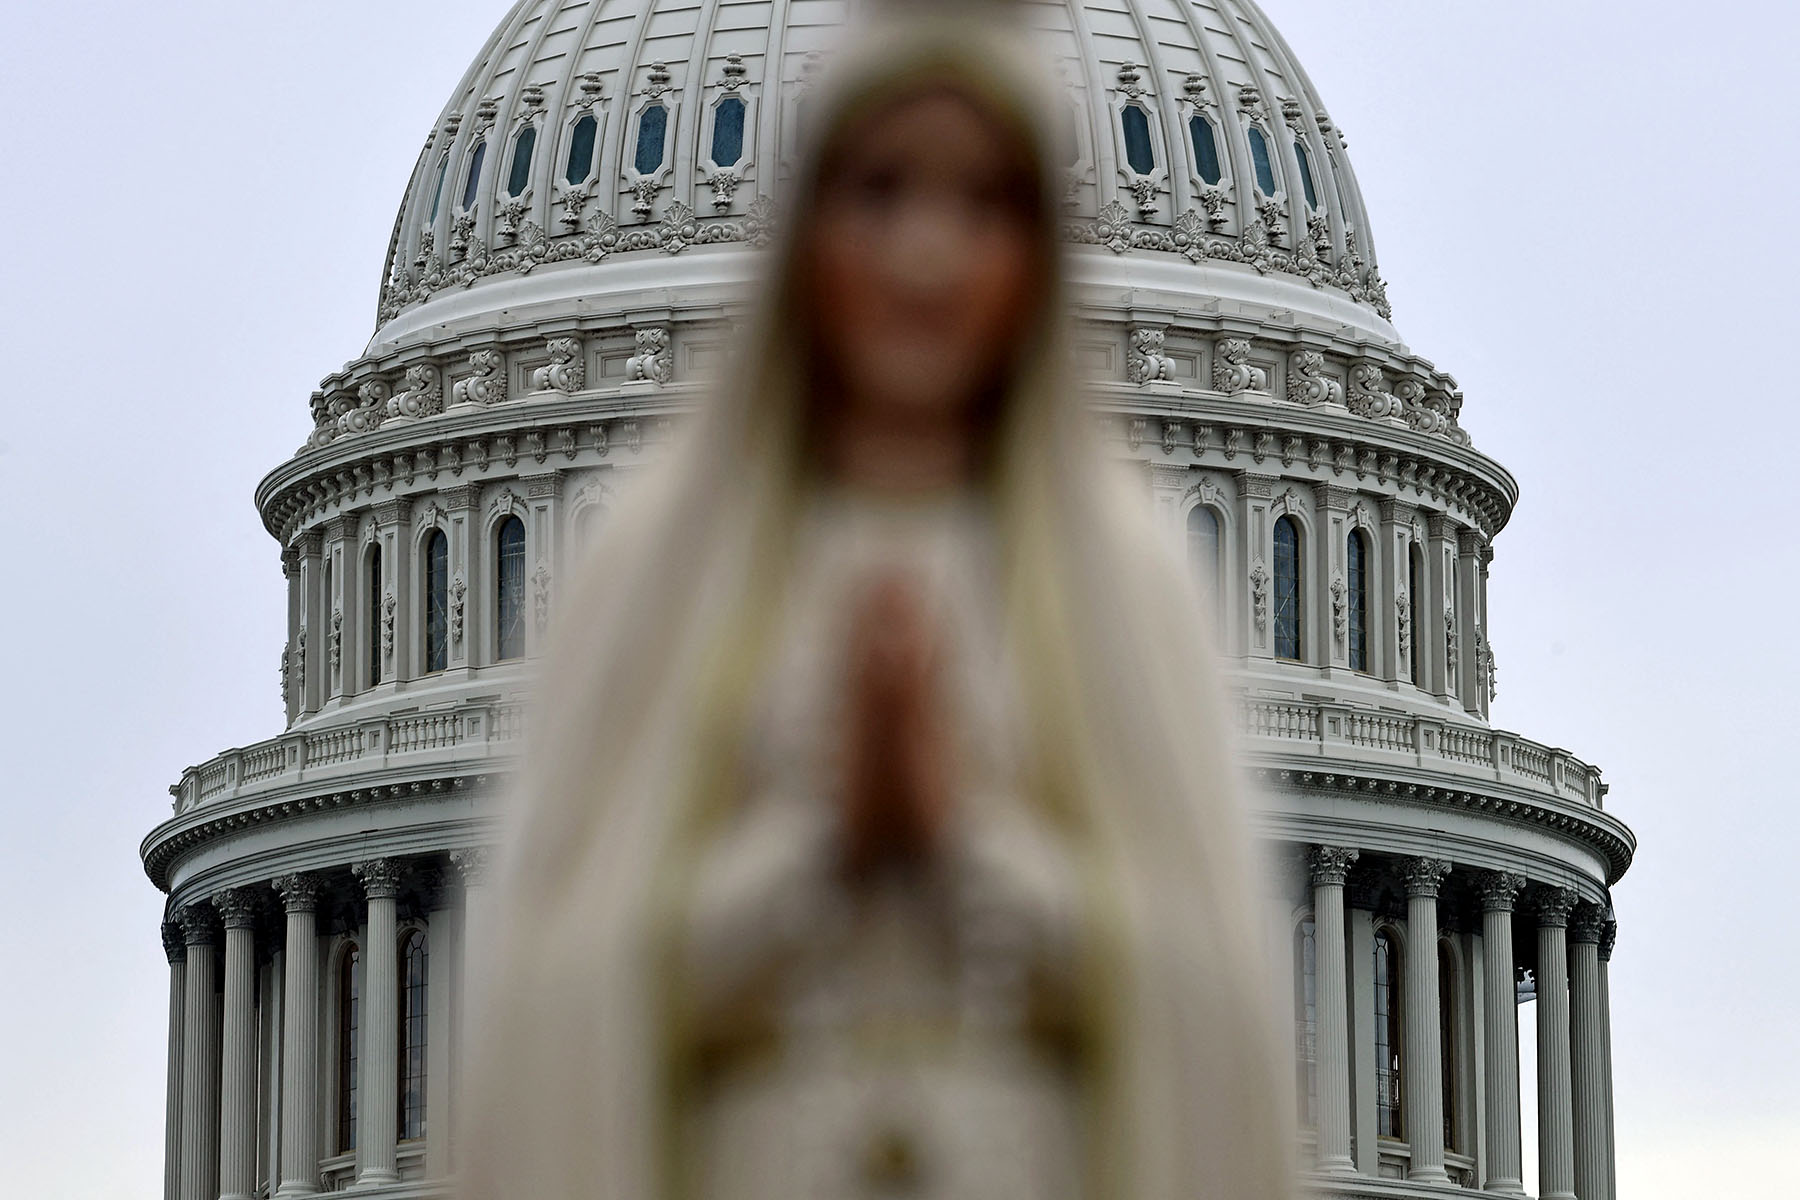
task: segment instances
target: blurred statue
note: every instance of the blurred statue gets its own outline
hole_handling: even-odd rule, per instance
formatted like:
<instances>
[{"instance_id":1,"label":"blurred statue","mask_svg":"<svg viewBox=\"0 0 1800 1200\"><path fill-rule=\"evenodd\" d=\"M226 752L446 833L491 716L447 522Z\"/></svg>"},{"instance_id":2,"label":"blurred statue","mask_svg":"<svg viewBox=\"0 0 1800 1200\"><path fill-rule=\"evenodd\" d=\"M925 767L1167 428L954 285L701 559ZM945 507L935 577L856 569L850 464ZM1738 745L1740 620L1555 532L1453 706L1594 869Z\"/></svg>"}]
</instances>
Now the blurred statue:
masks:
<instances>
[{"instance_id":1,"label":"blurred statue","mask_svg":"<svg viewBox=\"0 0 1800 1200\"><path fill-rule=\"evenodd\" d=\"M880 25L839 52L816 107L746 351L658 474L625 499L556 616L484 946L479 948L458 1167L466 1200L830 1200L900 1196L947 1200L1271 1200L1286 1195L1291 1151L1246 825L1190 580L1155 533L1142 488L1106 463L1066 372L1053 115L1068 109L1021 34L992 18L949 14Z\"/></svg>"}]
</instances>

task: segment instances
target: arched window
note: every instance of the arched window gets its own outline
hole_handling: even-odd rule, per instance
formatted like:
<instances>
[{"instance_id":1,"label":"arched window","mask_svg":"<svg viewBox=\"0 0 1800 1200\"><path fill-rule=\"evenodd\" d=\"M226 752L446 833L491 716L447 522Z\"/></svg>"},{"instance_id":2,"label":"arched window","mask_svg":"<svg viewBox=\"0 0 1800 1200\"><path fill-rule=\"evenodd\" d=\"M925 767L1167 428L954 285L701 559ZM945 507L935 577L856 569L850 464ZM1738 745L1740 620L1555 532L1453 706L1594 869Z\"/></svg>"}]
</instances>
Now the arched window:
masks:
<instances>
[{"instance_id":1,"label":"arched window","mask_svg":"<svg viewBox=\"0 0 1800 1200\"><path fill-rule=\"evenodd\" d=\"M1348 593L1347 602L1347 634L1348 664L1352 670L1368 671L1368 608L1367 537L1360 529L1352 529L1348 534L1346 556Z\"/></svg>"},{"instance_id":2,"label":"arched window","mask_svg":"<svg viewBox=\"0 0 1800 1200\"><path fill-rule=\"evenodd\" d=\"M1248 126L1248 133L1255 179L1259 190L1266 196L1273 196L1277 191L1267 139L1257 126Z\"/></svg>"},{"instance_id":3,"label":"arched window","mask_svg":"<svg viewBox=\"0 0 1800 1200\"><path fill-rule=\"evenodd\" d=\"M448 654L448 539L441 529L434 529L427 537L424 548L425 638L425 669L426 673L446 670Z\"/></svg>"},{"instance_id":4,"label":"arched window","mask_svg":"<svg viewBox=\"0 0 1800 1200\"><path fill-rule=\"evenodd\" d=\"M1220 572L1220 529L1216 514L1208 507L1201 505L1189 511L1186 522L1188 559L1199 583L1201 592L1211 606L1216 604Z\"/></svg>"},{"instance_id":5,"label":"arched window","mask_svg":"<svg viewBox=\"0 0 1800 1200\"><path fill-rule=\"evenodd\" d=\"M604 516L605 506L601 503L590 503L583 506L576 514L574 528L574 543L577 549L583 550L591 548Z\"/></svg>"},{"instance_id":6,"label":"arched window","mask_svg":"<svg viewBox=\"0 0 1800 1200\"><path fill-rule=\"evenodd\" d=\"M711 161L716 166L722 168L735 165L742 158L744 141L746 106L742 98L730 96L719 101L715 108L712 136Z\"/></svg>"},{"instance_id":7,"label":"arched window","mask_svg":"<svg viewBox=\"0 0 1800 1200\"><path fill-rule=\"evenodd\" d=\"M570 148L565 177L569 184L578 185L586 181L592 172L597 138L597 118L590 113L577 120L571 131Z\"/></svg>"},{"instance_id":8,"label":"arched window","mask_svg":"<svg viewBox=\"0 0 1800 1200\"><path fill-rule=\"evenodd\" d=\"M399 948L399 986L397 1089L397 1138L402 1141L422 1138L425 1134L427 1015L427 948L425 932L415 929L404 935Z\"/></svg>"},{"instance_id":9,"label":"arched window","mask_svg":"<svg viewBox=\"0 0 1800 1200\"><path fill-rule=\"evenodd\" d=\"M1148 175L1155 168L1155 158L1151 139L1148 115L1142 106L1134 102L1126 104L1121 111L1121 121L1127 164L1137 175Z\"/></svg>"},{"instance_id":10,"label":"arched window","mask_svg":"<svg viewBox=\"0 0 1800 1200\"><path fill-rule=\"evenodd\" d=\"M461 209L468 210L475 206L485 156L486 144L484 139L477 142L472 152L461 203Z\"/></svg>"},{"instance_id":11,"label":"arched window","mask_svg":"<svg viewBox=\"0 0 1800 1200\"><path fill-rule=\"evenodd\" d=\"M517 197L527 189L537 133L536 126L527 125L521 129L516 138L507 188L508 195Z\"/></svg>"},{"instance_id":12,"label":"arched window","mask_svg":"<svg viewBox=\"0 0 1800 1200\"><path fill-rule=\"evenodd\" d=\"M357 1061L360 1013L360 956L356 945L349 945L339 957L335 982L337 1002L337 1094L335 1099L337 1150L341 1154L355 1150L357 1129Z\"/></svg>"},{"instance_id":13,"label":"arched window","mask_svg":"<svg viewBox=\"0 0 1800 1200\"><path fill-rule=\"evenodd\" d=\"M368 680L370 687L379 684L382 678L381 630L382 626L382 571L381 548L378 543L371 547L368 558L367 627L368 647Z\"/></svg>"},{"instance_id":14,"label":"arched window","mask_svg":"<svg viewBox=\"0 0 1800 1200\"><path fill-rule=\"evenodd\" d=\"M1316 1045L1318 1005L1317 982L1316 929L1314 918L1308 917L1297 928L1294 941L1294 1004L1296 1063L1296 1091L1299 1123L1308 1127L1317 1127L1317 1090Z\"/></svg>"},{"instance_id":15,"label":"arched window","mask_svg":"<svg viewBox=\"0 0 1800 1200\"><path fill-rule=\"evenodd\" d=\"M1298 661L1302 653L1300 538L1297 524L1291 516L1283 516L1276 521L1274 528L1274 604L1275 656Z\"/></svg>"},{"instance_id":16,"label":"arched window","mask_svg":"<svg viewBox=\"0 0 1800 1200\"><path fill-rule=\"evenodd\" d=\"M651 176L661 167L664 160L668 115L667 107L659 103L652 103L640 112L637 140L633 165L640 176Z\"/></svg>"},{"instance_id":17,"label":"arched window","mask_svg":"<svg viewBox=\"0 0 1800 1200\"><path fill-rule=\"evenodd\" d=\"M525 535L523 522L515 514L502 521L496 535L496 660L519 658L524 653L525 559Z\"/></svg>"},{"instance_id":18,"label":"arched window","mask_svg":"<svg viewBox=\"0 0 1800 1200\"><path fill-rule=\"evenodd\" d=\"M1311 169L1309 155L1303 142L1296 137L1294 148L1305 199L1308 208L1316 210L1319 206Z\"/></svg>"},{"instance_id":19,"label":"arched window","mask_svg":"<svg viewBox=\"0 0 1800 1200\"><path fill-rule=\"evenodd\" d=\"M1426 632L1423 623L1424 610L1422 589L1423 573L1423 555L1415 543L1409 551L1408 584L1409 623L1412 631L1409 647L1409 670L1411 682L1416 686L1421 683L1421 666L1420 643Z\"/></svg>"},{"instance_id":20,"label":"arched window","mask_svg":"<svg viewBox=\"0 0 1800 1200\"><path fill-rule=\"evenodd\" d=\"M1389 930L1381 930L1375 935L1373 972L1377 1110L1379 1136L1400 1139L1405 1137L1401 1085L1403 1053L1401 949Z\"/></svg>"},{"instance_id":21,"label":"arched window","mask_svg":"<svg viewBox=\"0 0 1800 1200\"><path fill-rule=\"evenodd\" d=\"M440 159L434 182L432 203L428 225L434 225L439 213L444 185L450 158L447 151Z\"/></svg>"},{"instance_id":22,"label":"arched window","mask_svg":"<svg viewBox=\"0 0 1800 1200\"><path fill-rule=\"evenodd\" d=\"M1443 1129L1444 1146L1453 1152L1460 1152L1460 1123L1457 1110L1458 1087L1457 1028L1457 996L1456 959L1448 941L1440 940L1438 947L1439 963L1439 1007Z\"/></svg>"},{"instance_id":23,"label":"arched window","mask_svg":"<svg viewBox=\"0 0 1800 1200\"><path fill-rule=\"evenodd\" d=\"M1199 175L1204 182L1210 185L1219 183L1222 173L1214 127L1204 115L1196 113L1189 121Z\"/></svg>"}]
</instances>

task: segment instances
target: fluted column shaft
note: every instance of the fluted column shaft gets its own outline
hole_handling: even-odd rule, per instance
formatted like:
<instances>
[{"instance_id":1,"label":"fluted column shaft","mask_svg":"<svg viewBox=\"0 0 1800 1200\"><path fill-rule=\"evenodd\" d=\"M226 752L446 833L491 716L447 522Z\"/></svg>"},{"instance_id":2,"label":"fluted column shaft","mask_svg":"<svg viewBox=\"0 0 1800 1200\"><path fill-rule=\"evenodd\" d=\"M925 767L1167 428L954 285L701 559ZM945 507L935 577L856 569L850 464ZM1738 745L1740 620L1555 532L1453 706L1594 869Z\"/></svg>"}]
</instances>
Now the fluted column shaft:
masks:
<instances>
[{"instance_id":1,"label":"fluted column shaft","mask_svg":"<svg viewBox=\"0 0 1800 1200\"><path fill-rule=\"evenodd\" d=\"M1572 1099L1574 1124L1575 1190L1580 1200L1607 1200L1610 1189L1610 1165L1606 1140L1608 1100L1605 1077L1603 1010L1598 946L1605 926L1605 913L1597 905L1583 904L1576 908L1569 927Z\"/></svg>"},{"instance_id":2,"label":"fluted column shaft","mask_svg":"<svg viewBox=\"0 0 1800 1200\"><path fill-rule=\"evenodd\" d=\"M214 997L215 981L214 947L218 938L216 916L204 901L181 910L177 917L183 931L186 952L181 1129L182 1145L179 1195L182 1200L217 1200L219 1074L219 1014Z\"/></svg>"},{"instance_id":3,"label":"fluted column shaft","mask_svg":"<svg viewBox=\"0 0 1800 1200\"><path fill-rule=\"evenodd\" d=\"M286 913L282 1044L283 1065L280 1110L280 1178L277 1195L283 1197L308 1195L318 1191L319 1169L317 1069L318 1053L318 966L316 912L319 884L314 876L297 874L280 877L273 883L283 902Z\"/></svg>"},{"instance_id":4,"label":"fluted column shaft","mask_svg":"<svg viewBox=\"0 0 1800 1200\"><path fill-rule=\"evenodd\" d=\"M256 1189L256 1020L254 998L256 897L247 889L229 889L213 895L212 903L225 921L225 964L220 1116L219 1200L249 1200Z\"/></svg>"},{"instance_id":5,"label":"fluted column shaft","mask_svg":"<svg viewBox=\"0 0 1800 1200\"><path fill-rule=\"evenodd\" d=\"M1608 919L1598 948L1606 1119L1606 1159L1608 1167L1608 1183L1607 1200L1617 1200L1617 1178L1615 1138L1615 1122L1611 1038L1609 964L1615 942L1617 926L1615 921Z\"/></svg>"},{"instance_id":6,"label":"fluted column shaft","mask_svg":"<svg viewBox=\"0 0 1800 1200\"><path fill-rule=\"evenodd\" d=\"M1407 953L1404 960L1404 998L1403 1011L1405 1042L1404 1076L1407 1131L1410 1141L1409 1179L1425 1182L1449 1182L1444 1163L1442 1069L1440 1036L1437 898L1441 883L1452 867L1448 861L1417 857L1402 864L1408 899Z\"/></svg>"},{"instance_id":7,"label":"fluted column shaft","mask_svg":"<svg viewBox=\"0 0 1800 1200\"><path fill-rule=\"evenodd\" d=\"M486 847L467 847L451 851L449 858L450 864L461 884L463 903L459 945L457 949L457 979L451 1029L452 1065L460 1071L460 1064L467 1061L464 1035L470 977L483 966L487 932L485 903L491 851ZM455 1075L448 1090L453 1108L448 1119L439 1119L428 1110L427 1117L431 1138L455 1138L460 1075ZM456 1144L452 1140L445 1158L454 1171L458 1161Z\"/></svg>"},{"instance_id":8,"label":"fluted column shaft","mask_svg":"<svg viewBox=\"0 0 1800 1200\"><path fill-rule=\"evenodd\" d=\"M1567 971L1566 923L1577 896L1571 889L1546 888L1537 895L1538 957L1537 968L1539 1180L1539 1200L1574 1200L1573 1103L1571 1093L1570 1023Z\"/></svg>"},{"instance_id":9,"label":"fluted column shaft","mask_svg":"<svg viewBox=\"0 0 1800 1200\"><path fill-rule=\"evenodd\" d=\"M400 863L391 859L376 859L354 864L352 870L362 881L367 897L367 927L363 959L365 998L361 1011L362 1041L358 1062L360 1114L357 1142L358 1187L377 1186L397 1181L397 1065L398 1043L397 902L401 878Z\"/></svg>"},{"instance_id":10,"label":"fluted column shaft","mask_svg":"<svg viewBox=\"0 0 1800 1200\"><path fill-rule=\"evenodd\" d=\"M1352 848L1317 846L1311 849L1309 861L1313 891L1317 996L1315 1050L1315 1073L1318 1095L1317 1166L1323 1172L1354 1173L1351 1151L1351 1121L1344 898L1346 875L1360 853Z\"/></svg>"},{"instance_id":11,"label":"fluted column shaft","mask_svg":"<svg viewBox=\"0 0 1800 1200\"><path fill-rule=\"evenodd\" d=\"M183 1097L183 1073L185 1010L186 949L180 926L172 921L162 923L161 934L170 969L168 1048L165 1100L165 1152L163 1194L165 1200L179 1200L182 1163L181 1116Z\"/></svg>"},{"instance_id":12,"label":"fluted column shaft","mask_svg":"<svg viewBox=\"0 0 1800 1200\"><path fill-rule=\"evenodd\" d=\"M1488 872L1478 884L1483 906L1484 1030L1486 1146L1485 1189L1514 1195L1522 1193L1522 1152L1516 982L1513 949L1512 915L1516 899L1525 882L1521 876L1502 872Z\"/></svg>"}]
</instances>

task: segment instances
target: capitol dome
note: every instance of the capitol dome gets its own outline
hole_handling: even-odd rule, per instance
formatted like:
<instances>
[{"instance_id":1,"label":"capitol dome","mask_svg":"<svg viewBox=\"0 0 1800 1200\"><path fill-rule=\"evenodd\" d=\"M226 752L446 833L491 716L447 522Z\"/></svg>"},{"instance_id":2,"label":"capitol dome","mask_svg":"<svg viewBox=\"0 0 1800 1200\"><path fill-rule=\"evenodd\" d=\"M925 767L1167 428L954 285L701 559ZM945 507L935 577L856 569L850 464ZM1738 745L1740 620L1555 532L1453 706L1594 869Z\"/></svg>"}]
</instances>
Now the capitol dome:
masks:
<instances>
[{"instance_id":1,"label":"capitol dome","mask_svg":"<svg viewBox=\"0 0 1800 1200\"><path fill-rule=\"evenodd\" d=\"M305 442L261 481L255 501L288 577L287 635L279 659L286 728L185 770L142 853L149 878L167 893L171 986L167 1196L203 1200L363 1187L398 1196L445 1194L456 1170L450 1129L467 927L479 921L492 796L514 762L529 669L566 567L632 471L657 459L717 365L779 208L808 94L849 6L836 0L520 0L481 48L432 124L396 214L369 344L313 393ZM1613 930L1610 891L1635 851L1597 769L1564 750L1489 725L1498 676L1486 594L1494 543L1519 495L1511 475L1472 445L1455 379L1409 349L1395 329L1344 137L1284 40L1249 0L1037 0L1024 4L1067 84L1064 232L1074 255L1075 347L1107 447L1141 467L1146 497L1210 590L1214 641L1225 655L1283 873L1265 908L1294 997L1294 1104L1304 1130L1296 1151L1321 1195L1415 1195L1422 1186L1521 1191L1518 1014L1537 1020L1541 1194L1599 1200L1612 1185L1607 969Z\"/></svg>"}]
</instances>

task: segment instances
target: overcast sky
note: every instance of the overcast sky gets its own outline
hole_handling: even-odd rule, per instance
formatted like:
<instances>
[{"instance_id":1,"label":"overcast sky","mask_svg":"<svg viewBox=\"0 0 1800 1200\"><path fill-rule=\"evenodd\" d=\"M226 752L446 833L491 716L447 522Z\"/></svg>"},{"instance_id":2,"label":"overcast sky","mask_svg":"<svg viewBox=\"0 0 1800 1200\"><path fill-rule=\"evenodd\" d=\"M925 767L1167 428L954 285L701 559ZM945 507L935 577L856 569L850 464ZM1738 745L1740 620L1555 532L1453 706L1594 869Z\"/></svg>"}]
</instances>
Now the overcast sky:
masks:
<instances>
[{"instance_id":1,"label":"overcast sky","mask_svg":"<svg viewBox=\"0 0 1800 1200\"><path fill-rule=\"evenodd\" d=\"M1800 1136L1800 955L1796 955L1795 620L1796 280L1795 5L1763 4L1266 0L1347 137L1400 330L1413 348L1459 377L1474 443L1517 475L1524 498L1496 546L1490 606L1500 688L1496 723L1600 764L1641 850L1615 895L1621 925L1612 973L1620 1194L1629 1200L1778 1194ZM161 900L136 858L184 766L277 733L285 597L276 544L260 529L251 490L305 438L309 391L366 343L384 251L406 175L447 94L506 6L501 0L311 0L307 2L10 3L0 50L0 230L12 230L0 274L0 345L13 382L0 384L0 630L0 817L0 1190L23 1198L150 1198L160 1191L167 970L158 935Z\"/></svg>"}]
</instances>

